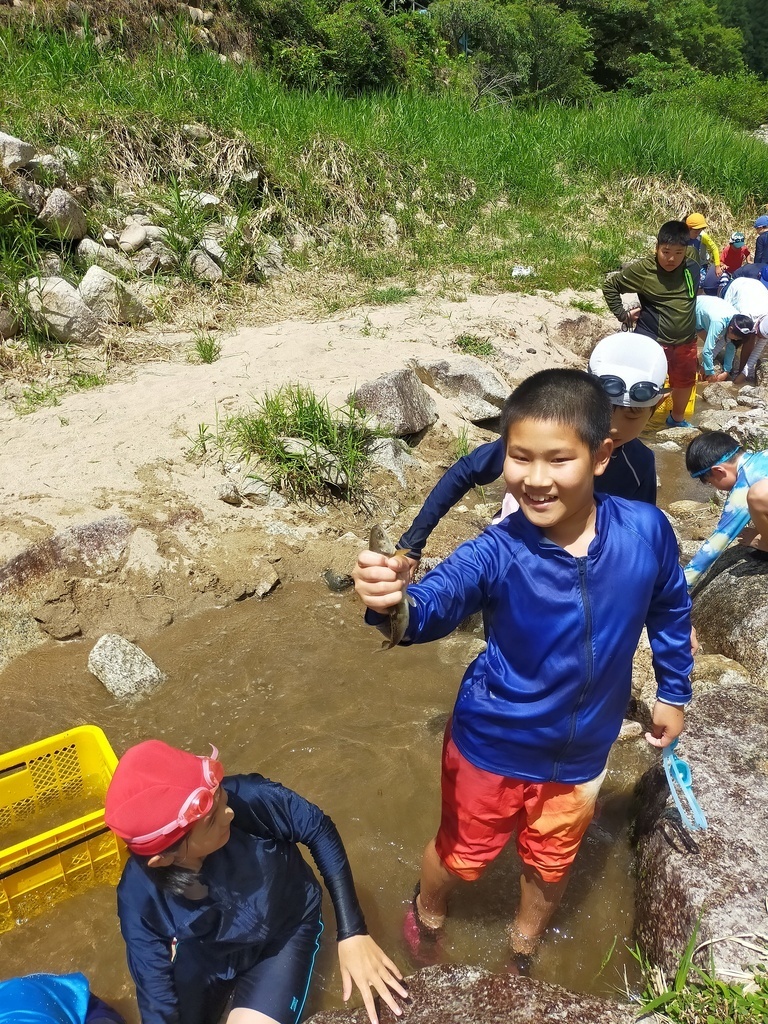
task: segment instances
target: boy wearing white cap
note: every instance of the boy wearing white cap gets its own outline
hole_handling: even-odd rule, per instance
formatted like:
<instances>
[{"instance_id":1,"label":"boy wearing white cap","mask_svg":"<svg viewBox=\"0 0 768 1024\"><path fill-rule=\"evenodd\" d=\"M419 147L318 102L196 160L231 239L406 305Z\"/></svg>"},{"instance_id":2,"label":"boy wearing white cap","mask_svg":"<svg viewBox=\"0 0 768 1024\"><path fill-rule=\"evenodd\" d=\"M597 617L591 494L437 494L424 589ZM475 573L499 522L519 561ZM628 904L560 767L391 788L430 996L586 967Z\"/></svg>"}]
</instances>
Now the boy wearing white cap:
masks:
<instances>
[{"instance_id":1,"label":"boy wearing white cap","mask_svg":"<svg viewBox=\"0 0 768 1024\"><path fill-rule=\"evenodd\" d=\"M663 350L650 338L638 334L616 333L598 342L589 360L588 371L599 378L612 403L611 438L615 447L603 476L595 477L595 488L598 492L656 504L656 473L654 453L638 439L663 394L667 365ZM413 569L417 566L428 538L441 519L472 487L488 485L501 477L506 452L503 437L482 446L460 459L448 470L429 494L422 508L407 531L401 537L397 547L406 550ZM503 512L507 514L514 510L508 497Z\"/></svg>"}]
</instances>

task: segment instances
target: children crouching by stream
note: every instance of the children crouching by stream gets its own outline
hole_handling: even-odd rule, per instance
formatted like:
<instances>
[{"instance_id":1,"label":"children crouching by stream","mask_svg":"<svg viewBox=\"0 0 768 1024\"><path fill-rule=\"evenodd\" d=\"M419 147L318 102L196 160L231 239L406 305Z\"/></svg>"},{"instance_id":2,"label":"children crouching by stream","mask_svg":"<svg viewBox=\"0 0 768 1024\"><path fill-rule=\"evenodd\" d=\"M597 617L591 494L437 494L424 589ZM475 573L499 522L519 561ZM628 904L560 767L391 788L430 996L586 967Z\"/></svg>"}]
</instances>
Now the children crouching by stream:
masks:
<instances>
[{"instance_id":1,"label":"children crouching by stream","mask_svg":"<svg viewBox=\"0 0 768 1024\"><path fill-rule=\"evenodd\" d=\"M519 510L462 545L407 592L411 601L404 645L446 637L466 616L483 611L488 646L466 669L445 735L442 764L442 809L439 830L424 851L420 877L403 931L415 957L428 958L428 949L439 945L451 892L463 881L474 881L515 835L522 866L519 908L507 931L514 964L521 966L533 953L564 892L571 866L593 814L611 745L617 737L630 696L632 660L644 625L648 630L658 691L647 741L658 748L668 746L683 730L684 709L691 697L690 602L672 527L654 505L595 492L594 480L605 472L611 457L611 405L599 379L578 370L543 370L524 381L505 403L500 423L505 453L502 475ZM387 629L388 610L400 602L409 578L408 560L362 551L354 575L357 592L367 607L366 622Z\"/></svg>"}]
</instances>

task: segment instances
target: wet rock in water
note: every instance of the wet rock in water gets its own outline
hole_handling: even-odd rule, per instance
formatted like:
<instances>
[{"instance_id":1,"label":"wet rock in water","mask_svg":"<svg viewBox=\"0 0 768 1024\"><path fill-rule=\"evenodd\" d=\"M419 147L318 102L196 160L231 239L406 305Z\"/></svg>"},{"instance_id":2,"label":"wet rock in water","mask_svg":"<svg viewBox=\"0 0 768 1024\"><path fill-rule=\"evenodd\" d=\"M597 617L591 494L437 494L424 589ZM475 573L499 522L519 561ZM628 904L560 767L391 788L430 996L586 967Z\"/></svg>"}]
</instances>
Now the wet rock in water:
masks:
<instances>
[{"instance_id":1,"label":"wet rock in water","mask_svg":"<svg viewBox=\"0 0 768 1024\"><path fill-rule=\"evenodd\" d=\"M640 722L629 719L624 719L616 742L625 742L641 738L644 734L644 730L643 726Z\"/></svg>"},{"instance_id":2,"label":"wet rock in water","mask_svg":"<svg viewBox=\"0 0 768 1024\"><path fill-rule=\"evenodd\" d=\"M709 828L693 833L679 830L677 812L670 812L669 788L659 764L641 779L635 833L637 840L636 936L650 959L672 975L701 914L699 941L765 932L765 880L768 875L768 846L765 842L765 822L768 815L768 693L753 685L736 684L720 687L697 698L690 707L679 753L690 764L693 791L707 818ZM755 960L755 955L733 941L717 941L706 947L699 962L707 966L711 954L717 972L722 978Z\"/></svg>"},{"instance_id":3,"label":"wet rock in water","mask_svg":"<svg viewBox=\"0 0 768 1024\"><path fill-rule=\"evenodd\" d=\"M420 465L420 461L411 455L405 443L396 438L383 437L376 438L371 442L368 453L371 465L382 469L392 474L403 488L407 486L406 469L410 467L416 467Z\"/></svg>"},{"instance_id":4,"label":"wet rock in water","mask_svg":"<svg viewBox=\"0 0 768 1024\"><path fill-rule=\"evenodd\" d=\"M152 692L165 681L166 677L147 654L134 644L117 634L105 634L96 643L92 649L88 658L88 669L105 687L114 696L121 699L140 696Z\"/></svg>"},{"instance_id":5,"label":"wet rock in water","mask_svg":"<svg viewBox=\"0 0 768 1024\"><path fill-rule=\"evenodd\" d=\"M711 650L716 651L742 664L756 683L768 688L768 561L761 558L748 546L734 545L722 554L694 590L693 618L700 640Z\"/></svg>"},{"instance_id":6,"label":"wet rock in water","mask_svg":"<svg viewBox=\"0 0 768 1024\"><path fill-rule=\"evenodd\" d=\"M58 569L109 572L117 568L124 554L134 527L128 518L120 514L114 514L89 523L70 527L50 538L32 545L4 563L0 564L0 594L10 592L15 588L41 578Z\"/></svg>"},{"instance_id":7,"label":"wet rock in water","mask_svg":"<svg viewBox=\"0 0 768 1024\"><path fill-rule=\"evenodd\" d=\"M37 277L27 279L24 285L27 299L33 314L48 330L57 341L67 344L96 345L102 341L101 327L97 318L74 287L61 277Z\"/></svg>"},{"instance_id":8,"label":"wet rock in water","mask_svg":"<svg viewBox=\"0 0 768 1024\"><path fill-rule=\"evenodd\" d=\"M461 408L462 415L473 423L498 416L503 405L511 390L509 385L489 366L480 359L468 355L426 363L411 359L410 364L422 382L444 396L454 399Z\"/></svg>"},{"instance_id":9,"label":"wet rock in water","mask_svg":"<svg viewBox=\"0 0 768 1024\"><path fill-rule=\"evenodd\" d=\"M698 427L692 426L690 427L673 427L657 430L655 437L658 442L673 441L685 447L694 438L698 436L701 431Z\"/></svg>"},{"instance_id":10,"label":"wet rock in water","mask_svg":"<svg viewBox=\"0 0 768 1024\"><path fill-rule=\"evenodd\" d=\"M694 518L703 515L710 515L710 508L709 503L700 502L684 499L670 503L668 507L670 512L676 517L689 518Z\"/></svg>"},{"instance_id":11,"label":"wet rock in water","mask_svg":"<svg viewBox=\"0 0 768 1024\"><path fill-rule=\"evenodd\" d=\"M722 410L732 408L736 405L734 393L731 387L722 383L711 383L704 388L701 396L706 403L714 409Z\"/></svg>"},{"instance_id":12,"label":"wet rock in water","mask_svg":"<svg viewBox=\"0 0 768 1024\"><path fill-rule=\"evenodd\" d=\"M322 573L321 577L330 591L337 593L344 592L354 587L354 580L351 575L344 573L340 573L333 569L329 568Z\"/></svg>"},{"instance_id":13,"label":"wet rock in water","mask_svg":"<svg viewBox=\"0 0 768 1024\"><path fill-rule=\"evenodd\" d=\"M34 158L36 150L33 145L6 133L0 131L0 164L5 170L12 172L27 165Z\"/></svg>"},{"instance_id":14,"label":"wet rock in water","mask_svg":"<svg viewBox=\"0 0 768 1024\"><path fill-rule=\"evenodd\" d=\"M56 238L66 240L82 240L87 232L87 223L85 213L76 199L68 192L60 188L54 188L39 215L38 219Z\"/></svg>"},{"instance_id":15,"label":"wet rock in water","mask_svg":"<svg viewBox=\"0 0 768 1024\"><path fill-rule=\"evenodd\" d=\"M68 581L65 585L52 588L45 596L43 602L38 609L33 612L33 616L38 623L41 630L57 640L64 641L80 636L82 632L77 609L73 600L73 581Z\"/></svg>"},{"instance_id":16,"label":"wet rock in water","mask_svg":"<svg viewBox=\"0 0 768 1024\"><path fill-rule=\"evenodd\" d=\"M352 397L357 406L374 416L381 425L400 437L419 433L437 420L438 413L436 404L412 369L403 369L388 373L357 388Z\"/></svg>"},{"instance_id":17,"label":"wet rock in water","mask_svg":"<svg viewBox=\"0 0 768 1024\"><path fill-rule=\"evenodd\" d=\"M409 998L401 1018L396 1018L382 1002L379 1008L381 1024L392 1024L397 1020L414 1024L556 1024L629 1024L636 1020L634 1010L628 1005L570 991L528 978L508 975L494 975L478 967L457 965L441 965L420 970L408 978ZM366 1024L368 1017L363 1008L355 1010L323 1011L309 1018L306 1024Z\"/></svg>"}]
</instances>

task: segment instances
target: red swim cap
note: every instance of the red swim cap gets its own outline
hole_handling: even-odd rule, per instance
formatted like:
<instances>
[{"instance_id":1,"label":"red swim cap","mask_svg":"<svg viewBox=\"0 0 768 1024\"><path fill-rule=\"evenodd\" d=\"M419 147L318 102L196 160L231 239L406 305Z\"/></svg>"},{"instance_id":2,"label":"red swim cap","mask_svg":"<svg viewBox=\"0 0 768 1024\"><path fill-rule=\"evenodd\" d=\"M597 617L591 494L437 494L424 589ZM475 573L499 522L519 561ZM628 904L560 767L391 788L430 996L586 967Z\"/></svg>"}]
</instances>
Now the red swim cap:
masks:
<instances>
[{"instance_id":1,"label":"red swim cap","mask_svg":"<svg viewBox=\"0 0 768 1024\"><path fill-rule=\"evenodd\" d=\"M109 828L123 839L133 852L148 856L160 853L180 840L196 822L210 811L213 805L213 797L223 777L223 768L216 758L217 752L213 747L213 757L200 757L170 746L160 740L148 740L129 749L120 760L108 788L105 800L105 820Z\"/></svg>"}]
</instances>

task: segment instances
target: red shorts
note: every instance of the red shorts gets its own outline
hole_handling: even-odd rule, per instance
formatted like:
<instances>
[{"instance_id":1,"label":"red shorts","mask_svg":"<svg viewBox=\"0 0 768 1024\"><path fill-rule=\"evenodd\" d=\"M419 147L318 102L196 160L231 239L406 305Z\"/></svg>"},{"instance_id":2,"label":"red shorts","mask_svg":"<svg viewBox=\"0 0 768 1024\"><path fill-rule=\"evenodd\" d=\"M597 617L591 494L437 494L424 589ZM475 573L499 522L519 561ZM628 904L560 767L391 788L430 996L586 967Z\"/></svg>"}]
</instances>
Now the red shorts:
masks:
<instances>
[{"instance_id":1,"label":"red shorts","mask_svg":"<svg viewBox=\"0 0 768 1024\"><path fill-rule=\"evenodd\" d=\"M558 882L565 876L576 855L584 834L593 817L595 804L605 772L595 779L579 785L550 782L538 783L497 775L474 766L464 758L446 731L442 765L442 807L441 822L435 842L438 856L448 870L467 881L476 880L491 861L495 859L513 835L517 833L517 849L523 863L536 869L545 882Z\"/></svg>"},{"instance_id":2,"label":"red shorts","mask_svg":"<svg viewBox=\"0 0 768 1024\"><path fill-rule=\"evenodd\" d=\"M662 345L667 359L669 384L672 389L692 387L696 384L698 363L697 342L695 336L691 341L678 345Z\"/></svg>"}]
</instances>

